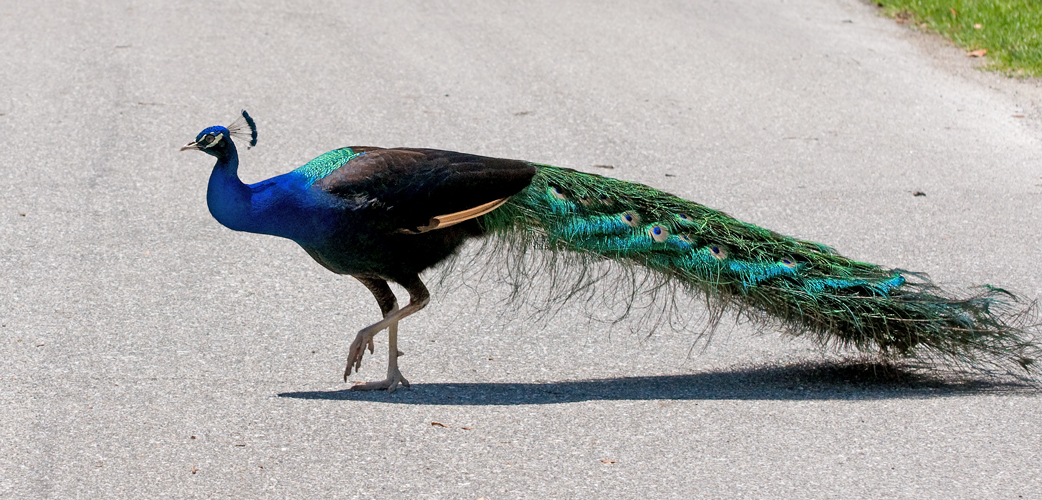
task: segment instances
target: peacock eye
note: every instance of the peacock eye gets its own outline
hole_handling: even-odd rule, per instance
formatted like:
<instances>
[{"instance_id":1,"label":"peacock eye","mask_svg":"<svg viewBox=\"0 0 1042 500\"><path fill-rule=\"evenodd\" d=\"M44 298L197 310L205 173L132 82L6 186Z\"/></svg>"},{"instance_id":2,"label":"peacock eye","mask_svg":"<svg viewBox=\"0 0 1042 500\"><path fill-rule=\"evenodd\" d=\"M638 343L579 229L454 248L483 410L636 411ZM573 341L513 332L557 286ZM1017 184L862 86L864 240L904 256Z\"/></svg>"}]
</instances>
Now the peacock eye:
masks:
<instances>
[{"instance_id":1,"label":"peacock eye","mask_svg":"<svg viewBox=\"0 0 1042 500\"><path fill-rule=\"evenodd\" d=\"M655 225L651 227L649 232L651 237L658 242L662 242L666 241L669 237L669 233L667 229L660 225Z\"/></svg>"},{"instance_id":2,"label":"peacock eye","mask_svg":"<svg viewBox=\"0 0 1042 500\"><path fill-rule=\"evenodd\" d=\"M210 146L213 142L215 138L213 134L207 134L205 135L204 135L200 142L204 144L206 147Z\"/></svg>"}]
</instances>

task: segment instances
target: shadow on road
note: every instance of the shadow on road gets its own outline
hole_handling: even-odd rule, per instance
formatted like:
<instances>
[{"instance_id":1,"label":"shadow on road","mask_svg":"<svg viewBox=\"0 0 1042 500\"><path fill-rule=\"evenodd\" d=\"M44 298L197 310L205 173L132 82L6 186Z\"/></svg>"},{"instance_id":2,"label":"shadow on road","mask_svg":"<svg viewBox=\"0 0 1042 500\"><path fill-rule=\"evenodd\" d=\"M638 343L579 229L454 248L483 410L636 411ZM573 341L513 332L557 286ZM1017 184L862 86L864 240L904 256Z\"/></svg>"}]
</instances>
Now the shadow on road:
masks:
<instances>
[{"instance_id":1,"label":"shadow on road","mask_svg":"<svg viewBox=\"0 0 1042 500\"><path fill-rule=\"evenodd\" d=\"M679 375L635 377L540 383L440 383L420 384L388 394L384 392L357 392L349 390L287 392L278 395L288 398L357 401L426 405L498 405L553 404L598 400L864 400L947 397L994 393L1039 394L1039 388L1031 383L1003 378L954 374L938 375L881 363L832 363L820 362Z\"/></svg>"}]
</instances>

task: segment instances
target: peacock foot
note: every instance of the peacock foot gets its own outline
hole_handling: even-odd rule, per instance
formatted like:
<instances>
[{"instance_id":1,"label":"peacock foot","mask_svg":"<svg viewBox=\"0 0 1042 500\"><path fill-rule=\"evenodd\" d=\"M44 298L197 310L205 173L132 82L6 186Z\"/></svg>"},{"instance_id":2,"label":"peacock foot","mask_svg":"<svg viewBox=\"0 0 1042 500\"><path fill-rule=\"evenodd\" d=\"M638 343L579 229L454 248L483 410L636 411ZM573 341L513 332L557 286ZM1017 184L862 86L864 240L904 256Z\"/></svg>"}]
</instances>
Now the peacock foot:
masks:
<instances>
[{"instance_id":1,"label":"peacock foot","mask_svg":"<svg viewBox=\"0 0 1042 500\"><path fill-rule=\"evenodd\" d=\"M400 384L405 387L410 387L409 383L397 369L389 370L387 379L380 381L364 382L366 383L359 382L352 386L350 390L357 391L386 390L389 392L394 392Z\"/></svg>"},{"instance_id":2,"label":"peacock foot","mask_svg":"<svg viewBox=\"0 0 1042 500\"><path fill-rule=\"evenodd\" d=\"M355 372L358 372L363 358L365 349L368 348L369 352L373 353L375 348L374 339L375 335L379 330L369 333L370 328L365 328L357 334L349 349L348 359L344 375L345 383L353 368Z\"/></svg>"}]
</instances>

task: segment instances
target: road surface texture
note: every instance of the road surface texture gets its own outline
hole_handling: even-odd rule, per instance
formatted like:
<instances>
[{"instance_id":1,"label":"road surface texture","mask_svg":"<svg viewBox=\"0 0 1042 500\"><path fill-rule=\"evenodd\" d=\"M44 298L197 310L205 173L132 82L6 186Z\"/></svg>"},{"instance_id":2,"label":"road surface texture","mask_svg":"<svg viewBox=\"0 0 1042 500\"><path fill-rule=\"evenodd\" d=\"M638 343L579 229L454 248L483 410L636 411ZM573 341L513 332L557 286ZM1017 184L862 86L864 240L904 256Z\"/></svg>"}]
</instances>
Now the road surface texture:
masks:
<instances>
[{"instance_id":1,"label":"road surface texture","mask_svg":"<svg viewBox=\"0 0 1042 500\"><path fill-rule=\"evenodd\" d=\"M245 107L259 122L259 146L241 153L241 176L249 183L289 170L330 149L350 145L431 147L550 163L649 184L783 233L830 244L850 257L926 273L954 289L989 282L1033 299L1042 296L1042 86L977 71L960 51L878 15L876 6L852 0L585 2L179 2L143 1L61 2L0 3L0 281L0 498L432 498L1039 498L1042 493L1042 399L1036 390L1004 382L903 378L860 372L839 353L726 319L707 348L696 342L700 325L648 335L589 321L584 303L545 318L499 301L509 290L495 280L458 279L435 289L432 305L401 325L402 369L414 386L396 393L352 393L341 379L348 346L357 329L379 318L375 301L357 281L326 272L290 241L229 231L210 218L204 195L212 157L177 150L206 126L228 123ZM377 349L351 381L383 378L386 335L379 335Z\"/></svg>"}]
</instances>

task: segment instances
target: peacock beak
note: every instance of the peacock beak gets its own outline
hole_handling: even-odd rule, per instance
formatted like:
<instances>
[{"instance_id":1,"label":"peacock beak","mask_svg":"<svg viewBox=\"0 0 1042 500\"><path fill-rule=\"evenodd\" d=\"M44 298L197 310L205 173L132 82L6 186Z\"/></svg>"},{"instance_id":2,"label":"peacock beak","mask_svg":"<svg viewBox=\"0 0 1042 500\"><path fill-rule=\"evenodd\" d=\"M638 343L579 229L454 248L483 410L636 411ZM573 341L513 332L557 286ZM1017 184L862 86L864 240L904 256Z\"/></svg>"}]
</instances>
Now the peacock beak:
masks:
<instances>
[{"instance_id":1,"label":"peacock beak","mask_svg":"<svg viewBox=\"0 0 1042 500\"><path fill-rule=\"evenodd\" d=\"M198 141L194 141L185 145L178 150L181 151L192 149L198 150L201 149L199 143L198 145Z\"/></svg>"}]
</instances>

